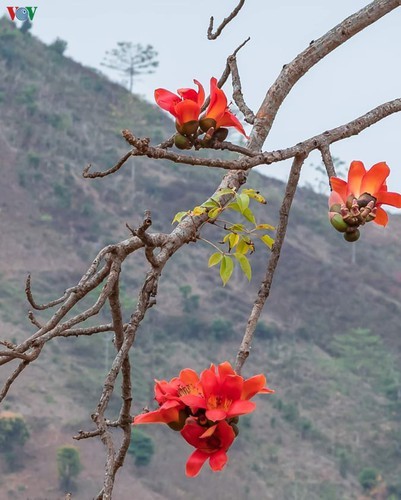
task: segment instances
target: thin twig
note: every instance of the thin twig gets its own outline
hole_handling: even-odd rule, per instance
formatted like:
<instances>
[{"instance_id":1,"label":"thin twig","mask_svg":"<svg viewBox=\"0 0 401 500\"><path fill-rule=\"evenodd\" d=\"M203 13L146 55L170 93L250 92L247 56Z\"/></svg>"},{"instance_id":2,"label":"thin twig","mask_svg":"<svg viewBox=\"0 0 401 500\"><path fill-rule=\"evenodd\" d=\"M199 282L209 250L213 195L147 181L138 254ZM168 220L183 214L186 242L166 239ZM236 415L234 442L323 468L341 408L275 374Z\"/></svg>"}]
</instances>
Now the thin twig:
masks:
<instances>
[{"instance_id":1,"label":"thin twig","mask_svg":"<svg viewBox=\"0 0 401 500\"><path fill-rule=\"evenodd\" d=\"M214 18L213 15L210 19L210 21L209 26L207 32L207 38L210 40L214 40L219 37L221 33L227 24L229 24L237 15L243 6L245 2L245 0L240 0L239 4L237 6L231 13L228 17L223 20L221 24L217 27L216 31L213 33Z\"/></svg>"},{"instance_id":2,"label":"thin twig","mask_svg":"<svg viewBox=\"0 0 401 500\"><path fill-rule=\"evenodd\" d=\"M329 179L332 177L336 177L336 173L335 168L329 146L326 144L321 144L323 145L319 148L321 153L323 163L324 163L327 173Z\"/></svg>"},{"instance_id":3,"label":"thin twig","mask_svg":"<svg viewBox=\"0 0 401 500\"><path fill-rule=\"evenodd\" d=\"M276 268L278 263L288 224L288 219L290 210L294 197L298 183L302 166L305 160L306 155L295 156L289 176L284 197L280 209L280 217L275 239L271 254L268 263L265 277L261 284L258 294L249 317L245 333L238 352L236 360L236 368L237 374L241 372L242 367L249 355L254 332L264 305L269 295Z\"/></svg>"},{"instance_id":4,"label":"thin twig","mask_svg":"<svg viewBox=\"0 0 401 500\"><path fill-rule=\"evenodd\" d=\"M235 56L230 56L228 59L228 63L231 71L233 90L233 98L236 104L241 112L244 116L245 121L250 124L254 124L256 118L252 110L246 104L243 96L241 82L238 69L236 58Z\"/></svg>"}]
</instances>

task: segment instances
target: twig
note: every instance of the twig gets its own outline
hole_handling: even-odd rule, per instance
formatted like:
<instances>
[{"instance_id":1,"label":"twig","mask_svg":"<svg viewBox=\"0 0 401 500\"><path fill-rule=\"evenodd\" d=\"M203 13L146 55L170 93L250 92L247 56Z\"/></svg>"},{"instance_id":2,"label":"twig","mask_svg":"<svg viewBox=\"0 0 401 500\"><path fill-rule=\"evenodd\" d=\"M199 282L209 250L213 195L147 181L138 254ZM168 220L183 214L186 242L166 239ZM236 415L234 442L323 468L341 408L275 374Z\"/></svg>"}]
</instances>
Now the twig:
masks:
<instances>
[{"instance_id":1,"label":"twig","mask_svg":"<svg viewBox=\"0 0 401 500\"><path fill-rule=\"evenodd\" d=\"M316 64L326 56L362 30L376 21L392 10L400 6L400 0L376 0L347 18L311 44L288 64L284 65L282 70L276 80L268 91L259 109L248 147L253 150L260 150L269 133L280 106L295 84Z\"/></svg>"},{"instance_id":2,"label":"twig","mask_svg":"<svg viewBox=\"0 0 401 500\"><path fill-rule=\"evenodd\" d=\"M271 286L280 255L282 246L284 241L288 224L289 213L299 180L301 169L307 155L297 155L294 159L287 184L285 193L280 210L280 217L275 240L268 263L265 277L261 284L258 294L249 317L245 333L242 340L236 359L236 372L240 373L243 365L249 355L254 332L264 305L270 293Z\"/></svg>"},{"instance_id":3,"label":"twig","mask_svg":"<svg viewBox=\"0 0 401 500\"><path fill-rule=\"evenodd\" d=\"M231 71L233 90L233 98L237 106L244 116L245 121L250 124L254 124L256 118L253 112L246 104L243 96L240 78L237 63L235 55L228 57L228 63Z\"/></svg>"},{"instance_id":4,"label":"twig","mask_svg":"<svg viewBox=\"0 0 401 500\"><path fill-rule=\"evenodd\" d=\"M237 6L231 13L228 17L223 20L221 24L217 27L216 31L213 33L214 18L213 15L210 19L210 23L207 32L207 38L210 40L214 40L219 37L221 33L227 24L236 17L239 12L243 6L245 2L245 0L240 0L239 4Z\"/></svg>"},{"instance_id":5,"label":"twig","mask_svg":"<svg viewBox=\"0 0 401 500\"><path fill-rule=\"evenodd\" d=\"M122 167L131 156L132 152L127 152L113 167L108 170L104 172L90 172L91 164L88 164L84 169L82 174L84 178L101 178L116 172Z\"/></svg>"},{"instance_id":6,"label":"twig","mask_svg":"<svg viewBox=\"0 0 401 500\"><path fill-rule=\"evenodd\" d=\"M319 148L321 153L322 159L323 162L326 168L327 174L330 180L330 177L336 177L336 173L335 168L329 146L326 144L321 144L323 145Z\"/></svg>"}]
</instances>

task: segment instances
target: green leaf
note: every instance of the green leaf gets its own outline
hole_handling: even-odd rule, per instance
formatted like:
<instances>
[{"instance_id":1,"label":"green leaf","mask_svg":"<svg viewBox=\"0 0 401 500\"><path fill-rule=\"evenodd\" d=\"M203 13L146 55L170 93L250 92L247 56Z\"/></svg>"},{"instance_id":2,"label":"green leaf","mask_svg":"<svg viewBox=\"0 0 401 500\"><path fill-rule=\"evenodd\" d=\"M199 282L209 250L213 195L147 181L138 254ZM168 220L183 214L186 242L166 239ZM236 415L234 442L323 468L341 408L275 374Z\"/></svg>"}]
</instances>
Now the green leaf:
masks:
<instances>
[{"instance_id":1,"label":"green leaf","mask_svg":"<svg viewBox=\"0 0 401 500\"><path fill-rule=\"evenodd\" d=\"M174 224L176 222L181 222L181 221L184 217L184 216L188 214L188 212L184 211L180 212L177 212L179 213L175 214L173 221L172 219L172 224Z\"/></svg>"},{"instance_id":2,"label":"green leaf","mask_svg":"<svg viewBox=\"0 0 401 500\"><path fill-rule=\"evenodd\" d=\"M255 230L275 230L275 227L269 224L258 224L255 228Z\"/></svg>"},{"instance_id":3,"label":"green leaf","mask_svg":"<svg viewBox=\"0 0 401 500\"><path fill-rule=\"evenodd\" d=\"M250 222L255 224L255 218L253 213L250 208L247 208L242 212L245 218Z\"/></svg>"},{"instance_id":4,"label":"green leaf","mask_svg":"<svg viewBox=\"0 0 401 500\"><path fill-rule=\"evenodd\" d=\"M224 195L231 194L231 195L235 194L235 191L233 189L229 188L225 188L216 192L213 196L218 198Z\"/></svg>"},{"instance_id":5,"label":"green leaf","mask_svg":"<svg viewBox=\"0 0 401 500\"><path fill-rule=\"evenodd\" d=\"M224 255L220 252L214 252L210 257L208 263L208 267L211 267L217 264L222 260L223 256Z\"/></svg>"},{"instance_id":6,"label":"green leaf","mask_svg":"<svg viewBox=\"0 0 401 500\"><path fill-rule=\"evenodd\" d=\"M228 228L230 231L241 232L245 231L245 226L242 224L234 224Z\"/></svg>"},{"instance_id":7,"label":"green leaf","mask_svg":"<svg viewBox=\"0 0 401 500\"><path fill-rule=\"evenodd\" d=\"M241 194L236 197L238 198L236 198L239 205L242 209L242 213L245 209L247 209L249 205L249 197L247 194L241 193Z\"/></svg>"},{"instance_id":8,"label":"green leaf","mask_svg":"<svg viewBox=\"0 0 401 500\"><path fill-rule=\"evenodd\" d=\"M207 208L211 208L220 207L220 204L215 200L211 198L209 199L201 205L202 207Z\"/></svg>"},{"instance_id":9,"label":"green leaf","mask_svg":"<svg viewBox=\"0 0 401 500\"><path fill-rule=\"evenodd\" d=\"M241 253L236 252L234 255L235 257L238 261L242 270L249 281L251 281L252 274L251 267L250 263L247 257Z\"/></svg>"},{"instance_id":10,"label":"green leaf","mask_svg":"<svg viewBox=\"0 0 401 500\"><path fill-rule=\"evenodd\" d=\"M261 239L271 250L274 243L274 239L271 236L266 234L267 235L262 236Z\"/></svg>"},{"instance_id":11,"label":"green leaf","mask_svg":"<svg viewBox=\"0 0 401 500\"><path fill-rule=\"evenodd\" d=\"M208 212L208 216L210 219L214 219L215 218L221 213L222 209L220 208L213 208Z\"/></svg>"},{"instance_id":12,"label":"green leaf","mask_svg":"<svg viewBox=\"0 0 401 500\"><path fill-rule=\"evenodd\" d=\"M222 280L223 284L224 287L229 280L232 274L234 268L234 264L232 258L226 255L222 258L220 268L220 276Z\"/></svg>"},{"instance_id":13,"label":"green leaf","mask_svg":"<svg viewBox=\"0 0 401 500\"><path fill-rule=\"evenodd\" d=\"M242 213L242 211L239 205L235 200L227 205L227 208L230 208L240 213Z\"/></svg>"}]
</instances>

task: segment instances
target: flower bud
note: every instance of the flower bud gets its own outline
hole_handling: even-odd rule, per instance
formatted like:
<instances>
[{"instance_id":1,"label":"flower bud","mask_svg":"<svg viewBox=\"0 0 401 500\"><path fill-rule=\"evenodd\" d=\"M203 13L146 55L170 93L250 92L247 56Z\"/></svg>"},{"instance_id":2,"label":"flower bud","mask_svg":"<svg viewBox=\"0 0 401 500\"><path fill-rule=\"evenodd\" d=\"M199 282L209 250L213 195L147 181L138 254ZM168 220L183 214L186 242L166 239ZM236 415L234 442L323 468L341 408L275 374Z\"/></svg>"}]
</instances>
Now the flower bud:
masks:
<instances>
[{"instance_id":1,"label":"flower bud","mask_svg":"<svg viewBox=\"0 0 401 500\"><path fill-rule=\"evenodd\" d=\"M340 232L344 233L348 228L348 226L346 222L345 222L340 214L337 213L330 218L330 222L335 229Z\"/></svg>"},{"instance_id":2,"label":"flower bud","mask_svg":"<svg viewBox=\"0 0 401 500\"><path fill-rule=\"evenodd\" d=\"M337 203L336 203L332 205L331 206L329 210L331 212L335 212L340 214L341 212L341 204Z\"/></svg>"},{"instance_id":3,"label":"flower bud","mask_svg":"<svg viewBox=\"0 0 401 500\"><path fill-rule=\"evenodd\" d=\"M184 410L180 410L179 412L179 416L177 421L174 421L167 424L172 430L176 431L180 431L185 426L186 420L188 416L187 412Z\"/></svg>"},{"instance_id":4,"label":"flower bud","mask_svg":"<svg viewBox=\"0 0 401 500\"><path fill-rule=\"evenodd\" d=\"M349 242L354 242L358 240L360 236L360 232L358 229L350 228L344 234L344 239Z\"/></svg>"},{"instance_id":5,"label":"flower bud","mask_svg":"<svg viewBox=\"0 0 401 500\"><path fill-rule=\"evenodd\" d=\"M216 122L214 119L210 118L204 118L199 121L199 125L201 129L203 132L207 132L210 128L215 128L216 126Z\"/></svg>"},{"instance_id":6,"label":"flower bud","mask_svg":"<svg viewBox=\"0 0 401 500\"><path fill-rule=\"evenodd\" d=\"M174 137L174 143L177 148L180 149L184 150L185 149L191 149L192 145L188 138L180 134L176 134Z\"/></svg>"},{"instance_id":7,"label":"flower bud","mask_svg":"<svg viewBox=\"0 0 401 500\"><path fill-rule=\"evenodd\" d=\"M197 131L199 126L199 122L196 120L192 120L180 125L180 129L181 129L179 132L184 135L189 136L195 134Z\"/></svg>"},{"instance_id":8,"label":"flower bud","mask_svg":"<svg viewBox=\"0 0 401 500\"><path fill-rule=\"evenodd\" d=\"M224 128L220 128L216 130L213 136L215 139L221 142L223 142L227 137L228 133L228 129Z\"/></svg>"}]
</instances>

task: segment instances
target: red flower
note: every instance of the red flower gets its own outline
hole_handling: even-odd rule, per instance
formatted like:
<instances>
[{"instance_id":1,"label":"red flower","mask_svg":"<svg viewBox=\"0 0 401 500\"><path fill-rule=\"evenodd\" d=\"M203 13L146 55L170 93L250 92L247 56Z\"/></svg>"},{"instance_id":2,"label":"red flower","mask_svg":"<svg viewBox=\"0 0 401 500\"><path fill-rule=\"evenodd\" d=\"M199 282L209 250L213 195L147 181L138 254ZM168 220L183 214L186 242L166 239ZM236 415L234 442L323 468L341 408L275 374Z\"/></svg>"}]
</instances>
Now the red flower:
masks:
<instances>
[{"instance_id":1,"label":"red flower","mask_svg":"<svg viewBox=\"0 0 401 500\"><path fill-rule=\"evenodd\" d=\"M274 391L266 387L266 380L263 374L252 377L246 380L234 371L229 362L225 362L220 364L217 368L212 364L210 368L202 372L200 378L200 384L202 388L203 395L191 393L192 394L182 396L180 400L192 409L193 414L198 409L205 409L205 415L207 419L214 422L246 414L252 412L256 407L255 403L249 401L252 397L258 393L273 393Z\"/></svg>"},{"instance_id":2,"label":"red flower","mask_svg":"<svg viewBox=\"0 0 401 500\"><path fill-rule=\"evenodd\" d=\"M157 104L163 109L171 113L176 119L177 126L179 128L189 122L197 122L199 118L201 107L203 104L205 97L205 93L202 85L196 80L194 82L198 87L198 91L190 88L186 88L178 89L179 96L163 88L156 89L154 93ZM195 130L196 132L197 124Z\"/></svg>"},{"instance_id":3,"label":"red flower","mask_svg":"<svg viewBox=\"0 0 401 500\"><path fill-rule=\"evenodd\" d=\"M229 109L227 102L227 98L223 90L220 89L217 85L217 78L212 77L210 81L210 103L207 109L205 116L202 117L202 120L210 119L214 120L216 124L213 128L217 129L221 127L234 127L243 135L248 138L247 134L239 121L233 113Z\"/></svg>"},{"instance_id":4,"label":"red flower","mask_svg":"<svg viewBox=\"0 0 401 500\"><path fill-rule=\"evenodd\" d=\"M390 192L387 191L386 180L390 172L389 168L385 162L381 162L374 165L367 171L361 161L352 161L348 174L348 182L336 177L330 177L330 183L332 188L332 192L329 199L329 206L331 207L335 204L346 205L348 200L356 199L360 208L366 205L366 201L372 197L375 210L377 216L373 219L378 225L386 226L388 222L388 215L381 207L384 203L401 209L401 194Z\"/></svg>"},{"instance_id":5,"label":"red flower","mask_svg":"<svg viewBox=\"0 0 401 500\"><path fill-rule=\"evenodd\" d=\"M180 431L185 440L197 449L189 456L186 466L186 474L190 477L196 477L204 464L208 458L210 466L213 471L219 471L223 469L228 460L226 452L233 442L235 438L235 433L232 427L224 420L219 422L212 427L206 429L198 424L196 419L189 418L185 427Z\"/></svg>"},{"instance_id":6,"label":"red flower","mask_svg":"<svg viewBox=\"0 0 401 500\"><path fill-rule=\"evenodd\" d=\"M135 417L133 422L134 424L157 423L176 424L182 427L188 414L185 412L186 406L181 400L181 395L194 394L198 395L202 394L199 382L199 378L195 371L190 369L185 369L180 372L179 377L172 378L170 382L164 380L160 381L155 380L155 398L161 407L154 411L141 414Z\"/></svg>"}]
</instances>

